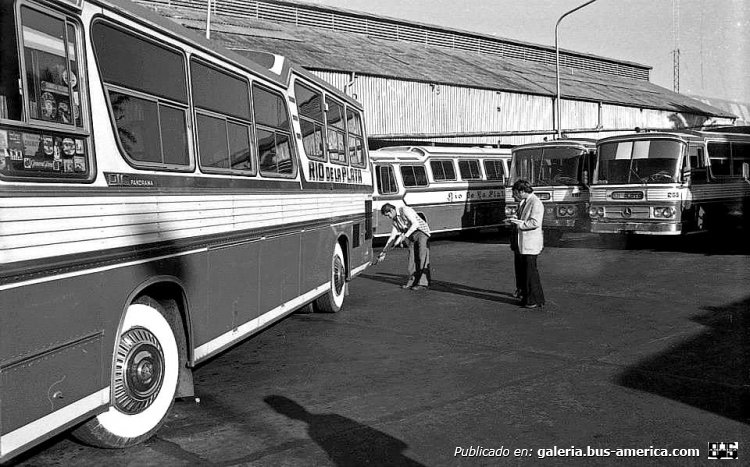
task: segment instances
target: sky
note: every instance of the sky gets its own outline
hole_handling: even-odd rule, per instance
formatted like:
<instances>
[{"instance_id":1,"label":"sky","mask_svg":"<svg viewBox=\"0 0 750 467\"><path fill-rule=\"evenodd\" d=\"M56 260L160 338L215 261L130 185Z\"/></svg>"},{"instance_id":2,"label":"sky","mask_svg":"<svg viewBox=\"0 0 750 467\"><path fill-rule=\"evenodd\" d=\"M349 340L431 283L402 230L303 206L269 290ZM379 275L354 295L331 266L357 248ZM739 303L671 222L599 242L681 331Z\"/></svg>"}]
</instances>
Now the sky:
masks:
<instances>
[{"instance_id":1,"label":"sky","mask_svg":"<svg viewBox=\"0 0 750 467\"><path fill-rule=\"evenodd\" d=\"M652 66L650 82L673 90L673 51L678 47L680 52L679 93L750 104L750 0L598 0L563 19L559 27L559 48ZM582 4L586 0L303 0L304 2L475 32L544 45L554 46L556 22L560 16Z\"/></svg>"}]
</instances>

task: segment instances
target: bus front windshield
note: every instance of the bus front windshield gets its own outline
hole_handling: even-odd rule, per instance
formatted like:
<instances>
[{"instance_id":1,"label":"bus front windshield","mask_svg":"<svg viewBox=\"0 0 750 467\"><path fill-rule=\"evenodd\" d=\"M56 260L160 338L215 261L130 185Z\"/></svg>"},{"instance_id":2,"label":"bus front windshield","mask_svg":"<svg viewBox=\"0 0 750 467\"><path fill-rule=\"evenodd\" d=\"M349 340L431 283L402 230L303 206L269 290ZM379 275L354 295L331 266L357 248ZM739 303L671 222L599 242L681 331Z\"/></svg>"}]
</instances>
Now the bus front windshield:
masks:
<instances>
[{"instance_id":1,"label":"bus front windshield","mask_svg":"<svg viewBox=\"0 0 750 467\"><path fill-rule=\"evenodd\" d=\"M571 147L544 147L540 148L521 149L513 153L513 170L514 180L524 179L530 182L532 186L567 185L579 185L579 167L581 156L586 153L579 148Z\"/></svg>"},{"instance_id":2,"label":"bus front windshield","mask_svg":"<svg viewBox=\"0 0 750 467\"><path fill-rule=\"evenodd\" d=\"M678 164L685 145L681 141L661 139L654 140L620 141L601 144L598 148L598 162L593 184L624 184L673 183L678 182Z\"/></svg>"}]
</instances>

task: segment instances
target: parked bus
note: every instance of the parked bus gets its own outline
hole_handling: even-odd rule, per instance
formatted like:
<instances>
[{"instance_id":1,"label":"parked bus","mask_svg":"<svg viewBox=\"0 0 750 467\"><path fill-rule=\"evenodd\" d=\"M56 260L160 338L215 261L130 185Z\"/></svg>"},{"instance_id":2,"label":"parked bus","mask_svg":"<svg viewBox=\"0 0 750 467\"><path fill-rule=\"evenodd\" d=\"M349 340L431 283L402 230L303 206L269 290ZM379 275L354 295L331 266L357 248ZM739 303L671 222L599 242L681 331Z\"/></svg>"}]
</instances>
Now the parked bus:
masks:
<instances>
[{"instance_id":1,"label":"parked bus","mask_svg":"<svg viewBox=\"0 0 750 467\"><path fill-rule=\"evenodd\" d=\"M73 433L85 442L104 447L127 447L148 438L159 428L175 397L193 394L191 368L312 301L320 311L337 312L343 305L347 283L371 262L372 181L360 104L277 55L258 56L260 64L215 46L151 11L122 0L17 0L0 2L1 39L0 50L0 454L2 462L55 434L79 424Z\"/></svg>"},{"instance_id":2,"label":"parked bus","mask_svg":"<svg viewBox=\"0 0 750 467\"><path fill-rule=\"evenodd\" d=\"M389 236L393 224L387 219L378 215L383 204L408 205L427 221L432 232L448 232L502 226L504 209L504 188L507 178L510 149L415 146L411 147L392 147L370 152L376 180L373 197L374 220L373 225L375 237Z\"/></svg>"},{"instance_id":3,"label":"parked bus","mask_svg":"<svg viewBox=\"0 0 750 467\"><path fill-rule=\"evenodd\" d=\"M730 132L685 131L661 133L638 133L606 138L599 141L597 150L598 158L591 189L591 205L589 211L593 232L604 234L627 233L654 235L675 235L717 227L747 223L750 203L750 183L748 179L748 164L750 160L750 135Z\"/></svg>"},{"instance_id":4,"label":"parked bus","mask_svg":"<svg viewBox=\"0 0 750 467\"><path fill-rule=\"evenodd\" d=\"M530 182L536 195L544 203L545 211L543 229L546 239L551 242L559 240L564 232L588 232L590 226L588 212L589 194L588 185L595 159L596 144L594 140L582 139L565 139L514 146L512 155L510 185L520 178ZM505 215L509 217L516 214L518 203L512 198L512 191L510 186L506 189L506 202Z\"/></svg>"}]
</instances>

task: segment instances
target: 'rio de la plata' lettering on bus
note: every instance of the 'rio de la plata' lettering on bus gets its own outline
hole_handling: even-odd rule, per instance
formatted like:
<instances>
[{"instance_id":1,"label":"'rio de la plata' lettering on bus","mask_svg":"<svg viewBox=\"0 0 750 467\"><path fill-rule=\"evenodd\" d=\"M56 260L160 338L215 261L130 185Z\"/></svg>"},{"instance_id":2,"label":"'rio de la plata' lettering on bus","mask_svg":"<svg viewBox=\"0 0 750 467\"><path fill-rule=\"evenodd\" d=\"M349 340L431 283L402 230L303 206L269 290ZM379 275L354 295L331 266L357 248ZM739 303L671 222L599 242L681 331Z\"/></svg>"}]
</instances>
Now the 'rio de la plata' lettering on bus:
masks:
<instances>
[{"instance_id":1,"label":"'rio de la plata' lettering on bus","mask_svg":"<svg viewBox=\"0 0 750 467\"><path fill-rule=\"evenodd\" d=\"M348 167L338 167L329 165L319 162L309 161L309 180L320 182L331 182L353 184L362 184L363 180L362 173L360 169Z\"/></svg>"}]
</instances>

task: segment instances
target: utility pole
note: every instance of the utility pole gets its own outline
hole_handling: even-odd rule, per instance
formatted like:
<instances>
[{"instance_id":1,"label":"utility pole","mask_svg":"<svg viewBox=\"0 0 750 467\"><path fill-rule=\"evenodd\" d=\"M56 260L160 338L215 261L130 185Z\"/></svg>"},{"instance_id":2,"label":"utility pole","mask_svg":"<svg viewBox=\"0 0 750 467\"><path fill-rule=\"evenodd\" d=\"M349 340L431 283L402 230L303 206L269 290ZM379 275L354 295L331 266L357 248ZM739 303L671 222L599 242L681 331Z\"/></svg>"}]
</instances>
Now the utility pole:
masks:
<instances>
[{"instance_id":1,"label":"utility pole","mask_svg":"<svg viewBox=\"0 0 750 467\"><path fill-rule=\"evenodd\" d=\"M679 0L672 0L673 18L673 28L672 26L674 48L672 53L673 57L673 92L679 93L680 56L679 41Z\"/></svg>"}]
</instances>

